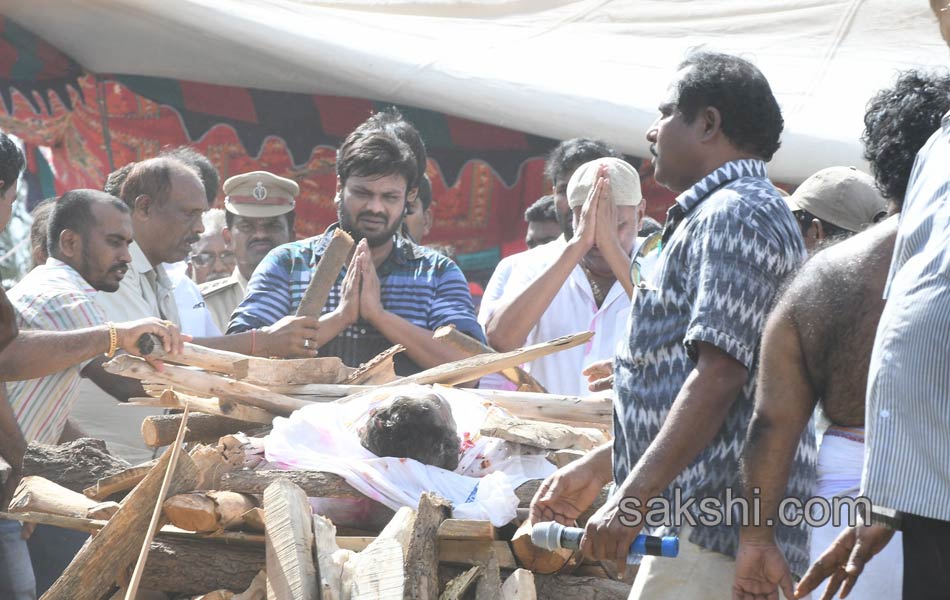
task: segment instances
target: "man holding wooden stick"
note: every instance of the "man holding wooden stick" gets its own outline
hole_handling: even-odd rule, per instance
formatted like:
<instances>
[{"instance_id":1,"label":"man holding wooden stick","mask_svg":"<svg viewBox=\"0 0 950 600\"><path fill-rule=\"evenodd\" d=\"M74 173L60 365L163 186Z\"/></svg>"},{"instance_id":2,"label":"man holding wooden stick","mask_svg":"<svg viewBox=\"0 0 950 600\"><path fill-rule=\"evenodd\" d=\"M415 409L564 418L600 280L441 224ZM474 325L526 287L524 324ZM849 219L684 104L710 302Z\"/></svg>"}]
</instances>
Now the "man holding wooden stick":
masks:
<instances>
[{"instance_id":1,"label":"man holding wooden stick","mask_svg":"<svg viewBox=\"0 0 950 600\"><path fill-rule=\"evenodd\" d=\"M346 233L358 243L346 269L331 268L328 301L313 308L313 316L319 316L319 328L307 344L324 356L337 356L350 366L358 366L394 344L405 345L407 357L397 356L396 373L404 375L464 357L459 351L431 337L434 330L443 325L454 324L459 330L484 342L464 276L455 263L398 235L406 212L409 192L416 187L417 165L412 152L402 140L382 129L360 128L350 134L339 149L337 161L338 186L337 205L339 222L330 226L324 234L278 247L267 256L256 271L245 298L232 317L228 331L229 335L266 327L296 312L308 294L310 280L322 279L319 267L334 239Z\"/></svg>"}]
</instances>

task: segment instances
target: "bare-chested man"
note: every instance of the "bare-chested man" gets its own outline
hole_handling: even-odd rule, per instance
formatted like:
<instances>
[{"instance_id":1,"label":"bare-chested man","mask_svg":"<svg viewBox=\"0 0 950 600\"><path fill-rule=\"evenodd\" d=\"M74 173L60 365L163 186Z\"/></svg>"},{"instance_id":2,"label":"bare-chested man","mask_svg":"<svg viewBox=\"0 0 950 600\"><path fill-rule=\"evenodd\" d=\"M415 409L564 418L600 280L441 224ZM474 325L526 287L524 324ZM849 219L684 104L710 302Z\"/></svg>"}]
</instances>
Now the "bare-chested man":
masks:
<instances>
[{"instance_id":1,"label":"bare-chested man","mask_svg":"<svg viewBox=\"0 0 950 600\"><path fill-rule=\"evenodd\" d=\"M819 455L817 495L829 497L857 495L861 477L866 386L872 346L884 303L882 298L897 231L898 217L892 216L884 222L816 254L792 280L770 316L764 332L756 407L749 429L743 461L743 474L747 492L759 487L762 519L776 517L798 440L818 402L832 423L824 437ZM870 161L879 189L888 198L890 214L899 213L916 153L940 123L941 117L950 107L950 77L935 78L908 71L900 77L894 88L881 91L870 103L865 118L865 157ZM783 555L775 544L772 527L744 527L740 537L734 593L736 599L778 598L778 586L792 598L792 579ZM902 572L899 543L888 547L897 557L872 565L855 588L851 598L900 598ZM812 560L833 542L842 528L828 526L812 530ZM827 595L832 595L839 585L833 583Z\"/></svg>"}]
</instances>

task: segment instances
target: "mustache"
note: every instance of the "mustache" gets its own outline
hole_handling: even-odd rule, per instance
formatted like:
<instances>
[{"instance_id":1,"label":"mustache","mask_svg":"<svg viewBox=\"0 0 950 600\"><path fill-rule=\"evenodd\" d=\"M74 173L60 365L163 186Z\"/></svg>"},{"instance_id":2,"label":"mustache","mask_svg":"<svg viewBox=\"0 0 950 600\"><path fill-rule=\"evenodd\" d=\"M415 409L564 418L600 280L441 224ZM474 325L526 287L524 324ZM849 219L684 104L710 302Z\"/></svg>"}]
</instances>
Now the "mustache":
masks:
<instances>
[{"instance_id":1,"label":"mustache","mask_svg":"<svg viewBox=\"0 0 950 600\"><path fill-rule=\"evenodd\" d=\"M251 239L246 243L246 247L250 248L253 245L259 243L266 243L271 246L276 246L276 242L275 244L271 237L260 237Z\"/></svg>"},{"instance_id":2,"label":"mustache","mask_svg":"<svg viewBox=\"0 0 950 600\"><path fill-rule=\"evenodd\" d=\"M649 147L650 152L654 157L658 156L656 148L656 143L651 143Z\"/></svg>"},{"instance_id":3,"label":"mustache","mask_svg":"<svg viewBox=\"0 0 950 600\"><path fill-rule=\"evenodd\" d=\"M128 263L121 262L116 264L109 268L109 273L114 272L123 274L128 271Z\"/></svg>"},{"instance_id":4,"label":"mustache","mask_svg":"<svg viewBox=\"0 0 950 600\"><path fill-rule=\"evenodd\" d=\"M363 218L365 217L378 218L388 223L389 222L388 215L384 212L363 211L357 214L357 219Z\"/></svg>"},{"instance_id":5,"label":"mustache","mask_svg":"<svg viewBox=\"0 0 950 600\"><path fill-rule=\"evenodd\" d=\"M198 235L194 235L184 238L184 243L189 244L187 245L192 245L196 243L200 240L200 236Z\"/></svg>"}]
</instances>

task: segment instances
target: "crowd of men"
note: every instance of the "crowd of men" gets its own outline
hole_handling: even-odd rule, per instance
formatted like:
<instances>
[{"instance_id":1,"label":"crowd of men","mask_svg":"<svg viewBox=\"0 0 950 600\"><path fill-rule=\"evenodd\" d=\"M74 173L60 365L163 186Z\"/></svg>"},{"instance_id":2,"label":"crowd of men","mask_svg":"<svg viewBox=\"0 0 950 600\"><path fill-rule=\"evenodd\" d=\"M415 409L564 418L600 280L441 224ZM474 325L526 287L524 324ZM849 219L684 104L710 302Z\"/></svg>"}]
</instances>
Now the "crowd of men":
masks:
<instances>
[{"instance_id":1,"label":"crowd of men","mask_svg":"<svg viewBox=\"0 0 950 600\"><path fill-rule=\"evenodd\" d=\"M682 61L648 133L656 181L677 194L662 226L646 218L638 169L605 143L580 137L558 144L545 166L553 191L526 210L528 250L500 261L477 310L464 275L452 259L422 244L434 222L424 140L396 110L374 114L347 136L337 153L337 221L316 237L294 240L295 181L257 170L223 181L224 209L212 208L220 184L208 158L184 147L118 169L99 190L72 190L36 209L32 237L34 269L0 298L0 454L15 469L0 499L5 507L16 484L27 443L59 443L77 435L69 415L83 377L121 401L144 394L139 382L107 373L102 364L119 351L139 355L135 342L145 332L159 336L168 352L181 352L183 340L263 358L335 356L356 367L397 343L407 350L396 358L396 373L406 375L463 357L458 350L431 335L446 324L500 352L590 329L591 343L532 361L523 367L550 393L578 396L612 388L614 406L613 440L560 469L543 482L531 505L531 520L573 524L609 483L610 497L587 521L581 550L592 559L623 560L657 498L690 503L647 526L652 534L680 536L679 558L643 558L630 597L772 599L847 592L854 598L950 598L950 374L946 329L950 318L950 116L950 75L907 72L868 102L863 140L871 174L844 165L823 169L789 195L769 180L766 164L780 147L782 112L763 73L744 58L698 50ZM63 567L25 542L27 532L17 522L0 520L0 597L35 598ZM306 289L337 228L358 242L320 317L295 316ZM812 527L783 518L785 499L868 497L870 511L842 510L847 523ZM0 224L8 221L24 159L16 144L0 133ZM756 519L704 521L701 503L756 498ZM931 0L945 36L950 28L945 2ZM485 377L482 387L510 386L501 377Z\"/></svg>"}]
</instances>

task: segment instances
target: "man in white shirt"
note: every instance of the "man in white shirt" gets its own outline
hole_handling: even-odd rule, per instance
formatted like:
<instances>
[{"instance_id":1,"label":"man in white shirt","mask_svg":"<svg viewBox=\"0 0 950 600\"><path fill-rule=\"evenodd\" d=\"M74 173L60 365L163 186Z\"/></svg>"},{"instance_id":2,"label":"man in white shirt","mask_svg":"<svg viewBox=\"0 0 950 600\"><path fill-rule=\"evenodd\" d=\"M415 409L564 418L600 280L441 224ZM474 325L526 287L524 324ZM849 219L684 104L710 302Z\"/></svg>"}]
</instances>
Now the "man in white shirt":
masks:
<instances>
[{"instance_id":1,"label":"man in white shirt","mask_svg":"<svg viewBox=\"0 0 950 600\"><path fill-rule=\"evenodd\" d=\"M500 352L588 329L596 333L591 343L530 362L524 367L552 393L571 395L586 395L588 382L582 374L583 368L591 363L611 358L622 330L615 324L629 312L632 287L630 275L630 258L636 239L643 207L638 174L632 166L620 159L608 157L586 163L575 171L568 184L567 197L573 216L574 235L554 260L536 278L529 274L515 274L509 284L520 291L504 298L487 320L488 342Z\"/></svg>"}]
</instances>

